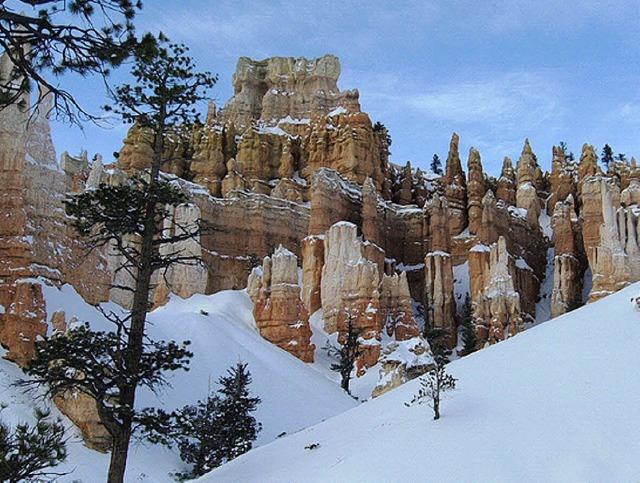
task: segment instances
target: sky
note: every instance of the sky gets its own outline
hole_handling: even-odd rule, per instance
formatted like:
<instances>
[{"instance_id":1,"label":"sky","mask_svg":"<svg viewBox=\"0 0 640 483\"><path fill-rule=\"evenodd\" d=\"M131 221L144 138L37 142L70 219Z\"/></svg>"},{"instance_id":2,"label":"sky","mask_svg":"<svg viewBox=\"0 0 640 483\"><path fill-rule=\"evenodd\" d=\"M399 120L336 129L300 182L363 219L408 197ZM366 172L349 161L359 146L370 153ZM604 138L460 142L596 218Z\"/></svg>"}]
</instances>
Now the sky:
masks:
<instances>
[{"instance_id":1,"label":"sky","mask_svg":"<svg viewBox=\"0 0 640 483\"><path fill-rule=\"evenodd\" d=\"M550 169L552 146L563 140L578 157L584 142L595 145L599 153L606 142L618 153L640 157L640 0L602 1L525 0L451 1L306 1L182 0L146 0L135 22L139 33L162 31L173 41L187 44L199 68L219 75L219 80L209 95L221 107L233 96L232 78L239 56L259 59L276 56L316 58L328 53L339 56L342 70L338 85L341 90L358 88L362 110L388 127L392 139L391 162L426 168L435 153L445 160L452 132L459 133L461 156L465 168L470 146L479 149L486 172L498 175L505 155L517 160L528 137L543 169ZM55 148L75 154L86 148L90 157L98 151L110 162L112 152L120 149L127 129L115 120L109 129L86 126L84 132L72 126L55 123L53 129ZM96 79L64 79L65 85L96 114L106 101L104 86ZM110 79L114 85L126 79L126 65Z\"/></svg>"}]
</instances>

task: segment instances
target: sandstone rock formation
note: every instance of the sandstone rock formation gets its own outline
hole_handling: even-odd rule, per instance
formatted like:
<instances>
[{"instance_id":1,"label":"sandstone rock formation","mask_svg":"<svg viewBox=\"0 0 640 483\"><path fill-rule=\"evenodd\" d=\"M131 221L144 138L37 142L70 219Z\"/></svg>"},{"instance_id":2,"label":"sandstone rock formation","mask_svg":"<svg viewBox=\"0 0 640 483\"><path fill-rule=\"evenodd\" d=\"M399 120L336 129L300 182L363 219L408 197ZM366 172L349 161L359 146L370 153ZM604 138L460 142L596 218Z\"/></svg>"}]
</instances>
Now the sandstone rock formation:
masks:
<instances>
[{"instance_id":1,"label":"sandstone rock formation","mask_svg":"<svg viewBox=\"0 0 640 483\"><path fill-rule=\"evenodd\" d=\"M378 383L372 392L372 397L377 397L425 373L429 370L434 367L433 359L430 348L426 340L420 337L415 337L405 341L399 342L393 342L386 346L380 358L380 375Z\"/></svg>"},{"instance_id":2,"label":"sandstone rock formation","mask_svg":"<svg viewBox=\"0 0 640 483\"><path fill-rule=\"evenodd\" d=\"M515 289L514 280L515 262L507 250L505 238L501 237L489 250L482 246L477 249L473 249L470 254L470 271L473 280L476 267L483 267L480 272L487 273L484 267L488 267L488 275L484 277L485 286L480 289L472 289L472 295L474 302L474 309L473 316L480 347L486 344L493 344L502 340L523 330L523 320L520 305L520 295Z\"/></svg>"},{"instance_id":3,"label":"sandstone rock formation","mask_svg":"<svg viewBox=\"0 0 640 483\"><path fill-rule=\"evenodd\" d=\"M454 132L450 144L449 152L446 163L446 170L444 179L445 185L445 195L448 200L451 219L450 224L450 232L451 236L455 236L459 234L466 228L468 223L467 208L467 190L465 174L462 169L461 161L459 155L459 136Z\"/></svg>"},{"instance_id":4,"label":"sandstone rock formation","mask_svg":"<svg viewBox=\"0 0 640 483\"><path fill-rule=\"evenodd\" d=\"M42 283L72 283L81 295L94 304L107 298L111 275L105 268L105 259L98 253L88 254L66 222L63 204L63 193L83 186L89 171L86 159L67 171L62 170L57 161L46 114L50 111L50 96L46 96L35 113L12 105L0 111L0 219L4 220L0 227L0 307L0 343L9 349L8 357L23 363L31 356L36 335L46 334L46 313L40 287ZM0 70L10 69L8 57L0 57ZM29 98L24 98L25 104L30 105Z\"/></svg>"},{"instance_id":5,"label":"sandstone rock formation","mask_svg":"<svg viewBox=\"0 0 640 483\"><path fill-rule=\"evenodd\" d=\"M425 218L430 236L427 246L428 252L425 257L425 301L428 321L431 329L443 329L448 335L447 342L450 347L455 347L457 336L456 304L454 298L452 258L449 252L450 250L449 237L447 221L449 217L447 198L440 198L436 193L429 204L425 206Z\"/></svg>"},{"instance_id":6,"label":"sandstone rock formation","mask_svg":"<svg viewBox=\"0 0 640 483\"><path fill-rule=\"evenodd\" d=\"M497 199L503 201L506 205L515 206L516 204L516 179L511 159L506 156L504 159L500 177L498 181L498 188L496 194Z\"/></svg>"},{"instance_id":7,"label":"sandstone rock formation","mask_svg":"<svg viewBox=\"0 0 640 483\"><path fill-rule=\"evenodd\" d=\"M621 207L619 187L611 178L591 177L584 180L582 187L583 211L585 218L583 225L583 233L585 248L593 278L593 284L589 299L591 301L597 300L626 286L630 283L640 278L637 221L637 215L635 210Z\"/></svg>"},{"instance_id":8,"label":"sandstone rock formation","mask_svg":"<svg viewBox=\"0 0 640 483\"><path fill-rule=\"evenodd\" d=\"M475 149L471 147L468 161L469 179L467 187L468 195L468 208L469 232L473 235L477 233L481 223L482 211L482 199L486 192L486 188L480 153Z\"/></svg>"},{"instance_id":9,"label":"sandstone rock formation","mask_svg":"<svg viewBox=\"0 0 640 483\"><path fill-rule=\"evenodd\" d=\"M389 336L394 336L396 341L404 341L418 336L420 331L413 312L408 284L405 271L400 274L394 274L391 276L383 275L379 290L380 294L379 308L380 312L380 321L382 326Z\"/></svg>"},{"instance_id":10,"label":"sandstone rock formation","mask_svg":"<svg viewBox=\"0 0 640 483\"><path fill-rule=\"evenodd\" d=\"M249 277L247 290L254 304L254 315L258 329L263 337L304 362L313 362L315 346L311 342L311 332L308 313L300 297L301 290L298 281L298 274L297 257L291 252L279 246L271 257L265 258L261 269L255 268Z\"/></svg>"},{"instance_id":11,"label":"sandstone rock formation","mask_svg":"<svg viewBox=\"0 0 640 483\"><path fill-rule=\"evenodd\" d=\"M381 327L379 309L379 290L380 278L377 264L364 258L362 243L357 240L357 227L351 223L341 222L332 226L326 234L324 240L324 265L322 270L321 291L321 299L324 312L325 332L332 333L338 330L340 334L338 342L342 343L346 334L349 318L354 327L362 331L361 338L368 342L364 345L364 353L358 365L359 369L372 366L377 362L380 352Z\"/></svg>"},{"instance_id":12,"label":"sandstone rock formation","mask_svg":"<svg viewBox=\"0 0 640 483\"><path fill-rule=\"evenodd\" d=\"M555 317L567 312L581 305L582 299L583 280L585 267L584 261L582 256L583 250L573 198L570 194L565 202L558 202L555 207L553 217L554 270L553 287L551 298L551 316Z\"/></svg>"}]
</instances>

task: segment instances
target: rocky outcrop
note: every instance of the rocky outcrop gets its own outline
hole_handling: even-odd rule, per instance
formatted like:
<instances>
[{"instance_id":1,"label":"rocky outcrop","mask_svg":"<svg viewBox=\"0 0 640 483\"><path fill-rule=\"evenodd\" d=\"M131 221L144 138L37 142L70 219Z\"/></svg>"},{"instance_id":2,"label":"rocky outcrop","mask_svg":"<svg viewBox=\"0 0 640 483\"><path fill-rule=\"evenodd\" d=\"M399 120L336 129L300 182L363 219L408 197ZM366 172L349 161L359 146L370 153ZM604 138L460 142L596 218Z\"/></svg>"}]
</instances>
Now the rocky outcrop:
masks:
<instances>
[{"instance_id":1,"label":"rocky outcrop","mask_svg":"<svg viewBox=\"0 0 640 483\"><path fill-rule=\"evenodd\" d=\"M66 392L62 394L54 397L53 401L60 411L72 421L81 431L84 444L91 449L105 453L110 449L112 443L112 439L105 427L101 424L95 400L83 393L79 392Z\"/></svg>"},{"instance_id":2,"label":"rocky outcrop","mask_svg":"<svg viewBox=\"0 0 640 483\"><path fill-rule=\"evenodd\" d=\"M553 230L554 258L554 269L553 288L551 296L551 317L556 317L576 308L582 304L582 298L583 280L585 268L582 243L573 198L570 194L565 202L558 202L555 207L552 222Z\"/></svg>"},{"instance_id":3,"label":"rocky outcrop","mask_svg":"<svg viewBox=\"0 0 640 483\"><path fill-rule=\"evenodd\" d=\"M482 213L482 199L484 196L487 188L486 187L480 154L476 149L471 148L469 153L468 166L469 179L467 187L468 199L468 209L469 231L473 236L477 233L481 223Z\"/></svg>"},{"instance_id":4,"label":"rocky outcrop","mask_svg":"<svg viewBox=\"0 0 640 483\"><path fill-rule=\"evenodd\" d=\"M332 333L344 326L347 318L352 317L354 327L371 331L368 338L379 339L379 293L378 289L380 278L377 265L364 257L362 243L357 238L357 227L351 223L338 222L329 229L324 238L324 263L322 271L321 290L321 298L324 315L326 332Z\"/></svg>"},{"instance_id":5,"label":"rocky outcrop","mask_svg":"<svg viewBox=\"0 0 640 483\"><path fill-rule=\"evenodd\" d=\"M38 338L42 338L47 335L48 327L46 320L46 307L40 283L25 281L18 281L6 290L1 305L4 309L0 316L0 343L9 349L4 357L23 366L35 355L35 343Z\"/></svg>"},{"instance_id":6,"label":"rocky outcrop","mask_svg":"<svg viewBox=\"0 0 640 483\"><path fill-rule=\"evenodd\" d=\"M640 278L640 264L638 244L637 216L635 210L621 207L619 187L611 178L593 177L584 180L582 185L583 213L584 218L583 233L585 248L593 278L593 285L588 301L595 301L626 286L630 283Z\"/></svg>"},{"instance_id":7,"label":"rocky outcrop","mask_svg":"<svg viewBox=\"0 0 640 483\"><path fill-rule=\"evenodd\" d=\"M430 203L425 206L425 221L430 236L427 243L427 253L424 260L425 268L425 295L424 299L430 328L444 330L448 335L447 342L450 347L455 346L457 337L457 325L456 306L454 295L452 258L450 254L450 246L447 221L449 217L447 198L440 198L436 193Z\"/></svg>"},{"instance_id":8,"label":"rocky outcrop","mask_svg":"<svg viewBox=\"0 0 640 483\"><path fill-rule=\"evenodd\" d=\"M520 304L520 294L516 291L514 282L515 262L508 252L505 237L500 237L497 243L488 248L481 245L471 250L469 256L470 278L483 281L472 286L472 296L474 303L473 317L480 347L498 342L523 330L523 319Z\"/></svg>"},{"instance_id":9,"label":"rocky outcrop","mask_svg":"<svg viewBox=\"0 0 640 483\"><path fill-rule=\"evenodd\" d=\"M201 212L198 206L192 203L185 203L171 209L169 215L164 221L164 235L174 237L184 237L186 238L170 245L160 246L160 255L167 257L179 257L181 260L162 271L158 276L166 283L169 290L173 293L183 298L187 298L195 294L206 292L208 277L208 272L202 261L203 254L200 231Z\"/></svg>"},{"instance_id":10,"label":"rocky outcrop","mask_svg":"<svg viewBox=\"0 0 640 483\"><path fill-rule=\"evenodd\" d=\"M538 226L538 219L541 209L541 202L538 196L538 192L542 186L542 173L528 140L526 140L522 153L517 165L517 178L516 207L526 210L526 219L532 227Z\"/></svg>"},{"instance_id":11,"label":"rocky outcrop","mask_svg":"<svg viewBox=\"0 0 640 483\"><path fill-rule=\"evenodd\" d=\"M459 152L459 137L455 132L451 139L449 151L446 163L446 170L444 179L445 185L445 195L449 204L450 216L450 235L455 236L459 234L466 228L468 223L467 208L467 193L466 178L462 168Z\"/></svg>"},{"instance_id":12,"label":"rocky outcrop","mask_svg":"<svg viewBox=\"0 0 640 483\"><path fill-rule=\"evenodd\" d=\"M295 119L308 119L315 115L326 115L338 107L351 108L355 111L359 110L357 91L347 91L342 94L336 85L341 71L340 60L331 54L315 59L275 57L259 61L244 57L240 58L233 78L234 96L218 114L220 121L232 120L241 130L247 128L256 120L268 121L288 118Z\"/></svg>"},{"instance_id":13,"label":"rocky outcrop","mask_svg":"<svg viewBox=\"0 0 640 483\"><path fill-rule=\"evenodd\" d=\"M496 194L496 198L503 201L507 205L512 206L516 206L516 183L515 172L510 158L506 157L504 159L500 177L498 181L498 188Z\"/></svg>"},{"instance_id":14,"label":"rocky outcrop","mask_svg":"<svg viewBox=\"0 0 640 483\"><path fill-rule=\"evenodd\" d=\"M553 146L552 170L549 178L550 190L550 196L547 202L547 213L552 216L557 202L566 200L571 195L575 201L577 196L576 181L578 168L577 164L568 160L564 151L561 147Z\"/></svg>"},{"instance_id":15,"label":"rocky outcrop","mask_svg":"<svg viewBox=\"0 0 640 483\"><path fill-rule=\"evenodd\" d=\"M247 291L254 304L254 315L258 329L263 337L304 362L313 362L315 346L311 342L311 332L308 313L300 297L301 290L298 280L297 257L291 252L279 246L271 257L265 257L261 269L254 268L249 277Z\"/></svg>"},{"instance_id":16,"label":"rocky outcrop","mask_svg":"<svg viewBox=\"0 0 640 483\"><path fill-rule=\"evenodd\" d=\"M405 341L399 342L392 342L385 347L380 358L380 370L379 381L372 393L372 397L377 397L407 382L420 376L435 366L429 345L422 337L415 337Z\"/></svg>"},{"instance_id":17,"label":"rocky outcrop","mask_svg":"<svg viewBox=\"0 0 640 483\"><path fill-rule=\"evenodd\" d=\"M305 307L310 315L322 308L321 293L322 270L324 265L324 235L307 236L302 241L302 252L303 288L302 297Z\"/></svg>"},{"instance_id":18,"label":"rocky outcrop","mask_svg":"<svg viewBox=\"0 0 640 483\"><path fill-rule=\"evenodd\" d=\"M379 290L380 294L379 308L381 325L389 336L394 336L396 341L403 341L419 336L420 330L413 312L410 294L405 271L399 274L394 274L391 276L383 275Z\"/></svg>"},{"instance_id":19,"label":"rocky outcrop","mask_svg":"<svg viewBox=\"0 0 640 483\"><path fill-rule=\"evenodd\" d=\"M36 336L45 333L46 316L41 289L43 283L61 284L70 282L89 302L96 303L107 299L111 275L105 268L105 259L97 252L88 254L67 222L62 201L67 191L82 188L89 171L86 157L80 159L79 164L69 161L66 165L68 172L62 169L57 161L49 124L46 114L51 110L51 96L45 96L38 109L33 112L10 106L0 111L0 219L4 220L0 226L0 307L0 343L9 350L8 357L22 363L32 355ZM11 68L7 57L3 56L0 63L2 69ZM29 98L24 98L26 105L30 105Z\"/></svg>"}]
</instances>

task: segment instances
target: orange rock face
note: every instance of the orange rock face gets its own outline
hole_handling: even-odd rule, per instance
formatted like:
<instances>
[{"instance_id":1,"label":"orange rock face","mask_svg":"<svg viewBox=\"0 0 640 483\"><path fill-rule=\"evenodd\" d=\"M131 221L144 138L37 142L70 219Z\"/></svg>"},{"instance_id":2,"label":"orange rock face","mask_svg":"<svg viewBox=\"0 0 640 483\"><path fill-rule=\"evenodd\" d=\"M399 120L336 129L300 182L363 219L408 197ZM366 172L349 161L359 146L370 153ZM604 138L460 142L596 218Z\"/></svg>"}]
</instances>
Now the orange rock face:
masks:
<instances>
[{"instance_id":1,"label":"orange rock face","mask_svg":"<svg viewBox=\"0 0 640 483\"><path fill-rule=\"evenodd\" d=\"M476 234L481 224L482 212L482 198L484 197L486 190L485 180L479 152L472 147L469 156L468 165L469 179L467 187L468 193L468 208L469 230L470 234Z\"/></svg>"},{"instance_id":2,"label":"orange rock face","mask_svg":"<svg viewBox=\"0 0 640 483\"><path fill-rule=\"evenodd\" d=\"M0 315L0 340L4 346L9 348L5 358L23 366L35 355L35 343L37 339L46 336L48 327L46 320L46 308L40 284L31 282L25 282L19 281L6 291L11 298L2 304L5 308L4 313Z\"/></svg>"},{"instance_id":3,"label":"orange rock face","mask_svg":"<svg viewBox=\"0 0 640 483\"><path fill-rule=\"evenodd\" d=\"M505 205L516 206L516 183L515 174L511 159L506 156L504 159L500 177L498 181L498 188L496 194L497 199L504 201Z\"/></svg>"},{"instance_id":4,"label":"orange rock face","mask_svg":"<svg viewBox=\"0 0 640 483\"><path fill-rule=\"evenodd\" d=\"M271 257L265 257L261 270L253 269L248 282L248 291L251 298L254 302L254 316L259 330L263 337L304 362L313 362L315 346L311 342L311 332L308 313L300 297L300 287L298 283L297 259L294 254L280 246Z\"/></svg>"},{"instance_id":5,"label":"orange rock face","mask_svg":"<svg viewBox=\"0 0 640 483\"><path fill-rule=\"evenodd\" d=\"M380 316L382 324L389 336L394 336L397 341L404 341L418 336L420 331L413 312L409 290L405 271L399 275L395 274L391 276L383 275L380 287Z\"/></svg>"},{"instance_id":6,"label":"orange rock face","mask_svg":"<svg viewBox=\"0 0 640 483\"><path fill-rule=\"evenodd\" d=\"M468 223L467 208L467 189L465 175L462 169L459 153L459 137L455 132L451 139L449 152L446 163L446 171L444 180L445 184L445 195L449 204L450 214L450 235L455 236L459 234L466 228Z\"/></svg>"},{"instance_id":7,"label":"orange rock face","mask_svg":"<svg viewBox=\"0 0 640 483\"><path fill-rule=\"evenodd\" d=\"M493 344L521 331L523 327L523 320L520 305L520 294L516 291L514 282L515 264L512 257L508 253L505 239L500 237L497 244L493 245L489 250L485 248L472 250L470 254L470 272L472 279L477 278L487 284L482 288L482 283L472 286L472 295L474 302L474 311L473 316L480 347L486 344ZM479 274L473 273L479 269Z\"/></svg>"}]
</instances>

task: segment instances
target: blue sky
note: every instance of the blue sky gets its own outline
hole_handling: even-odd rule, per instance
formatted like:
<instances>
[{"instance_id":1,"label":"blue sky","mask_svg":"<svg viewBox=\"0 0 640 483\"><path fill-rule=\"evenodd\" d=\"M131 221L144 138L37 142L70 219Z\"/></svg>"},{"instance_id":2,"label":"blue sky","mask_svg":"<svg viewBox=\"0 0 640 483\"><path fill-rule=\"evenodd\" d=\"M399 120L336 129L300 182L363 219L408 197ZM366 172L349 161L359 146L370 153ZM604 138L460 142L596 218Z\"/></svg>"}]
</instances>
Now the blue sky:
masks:
<instances>
[{"instance_id":1,"label":"blue sky","mask_svg":"<svg viewBox=\"0 0 640 483\"><path fill-rule=\"evenodd\" d=\"M392 138L392 161L402 165L409 159L414 166L426 167L435 152L444 160L452 132L459 132L464 165L471 145L479 150L486 170L497 175L505 155L517 160L525 138L529 138L542 166L549 169L552 145L564 140L577 155L585 141L601 149L606 142L617 152L640 156L640 1L549 1L545 0L479 1L269 1L147 0L136 22L139 31L164 32L173 41L187 43L200 68L220 75L210 96L221 106L233 95L231 80L239 56L261 59L272 56L316 57L329 53L339 56L343 68L339 84L341 90L359 88L362 109L387 126ZM91 155L98 151L109 161L111 152L119 150L127 128L116 125L108 130L87 126L84 136L77 128L54 124L54 141L58 150L77 154L84 147ZM69 80L69 89L94 110L106 101L101 83L94 79ZM126 69L113 76L113 83L125 79Z\"/></svg>"}]
</instances>

